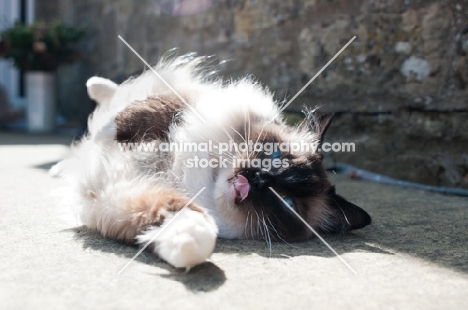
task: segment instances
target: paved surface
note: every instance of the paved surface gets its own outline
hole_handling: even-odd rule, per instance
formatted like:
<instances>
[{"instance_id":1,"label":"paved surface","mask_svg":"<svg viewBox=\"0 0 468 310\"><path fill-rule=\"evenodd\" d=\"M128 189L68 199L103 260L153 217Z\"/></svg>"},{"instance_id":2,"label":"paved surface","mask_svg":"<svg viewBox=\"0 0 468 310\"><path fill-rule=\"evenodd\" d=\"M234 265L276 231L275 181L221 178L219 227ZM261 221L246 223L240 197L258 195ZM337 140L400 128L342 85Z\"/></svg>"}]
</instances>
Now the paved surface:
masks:
<instances>
[{"instance_id":1,"label":"paved surface","mask_svg":"<svg viewBox=\"0 0 468 310\"><path fill-rule=\"evenodd\" d=\"M445 196L420 191L350 180L340 176L332 176L339 192L367 210L373 216L373 225L344 237L325 236L327 240L358 273L354 275L318 240L294 244L274 244L270 254L264 242L244 241L219 241L211 260L187 273L172 268L147 253L143 254L121 274L117 274L138 249L105 239L75 224L71 216L70 206L57 206L50 194L62 181L48 177L46 170L66 154L70 138L0 134L0 249L0 309L7 309L106 309L332 309L468 309L468 198Z\"/></svg>"}]
</instances>

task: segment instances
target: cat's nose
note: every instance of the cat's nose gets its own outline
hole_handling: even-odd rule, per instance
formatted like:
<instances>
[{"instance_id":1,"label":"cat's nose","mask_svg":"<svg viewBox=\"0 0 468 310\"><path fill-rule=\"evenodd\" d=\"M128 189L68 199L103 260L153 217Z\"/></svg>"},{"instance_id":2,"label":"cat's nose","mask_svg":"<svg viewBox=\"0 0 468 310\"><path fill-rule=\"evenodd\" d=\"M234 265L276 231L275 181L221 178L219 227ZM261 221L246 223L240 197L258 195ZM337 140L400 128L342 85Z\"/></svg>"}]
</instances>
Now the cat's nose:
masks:
<instances>
[{"instance_id":1,"label":"cat's nose","mask_svg":"<svg viewBox=\"0 0 468 310\"><path fill-rule=\"evenodd\" d=\"M252 181L252 185L256 187L258 189L263 189L273 185L273 183L274 179L269 175L266 174L259 171L257 172L256 172L254 177Z\"/></svg>"}]
</instances>

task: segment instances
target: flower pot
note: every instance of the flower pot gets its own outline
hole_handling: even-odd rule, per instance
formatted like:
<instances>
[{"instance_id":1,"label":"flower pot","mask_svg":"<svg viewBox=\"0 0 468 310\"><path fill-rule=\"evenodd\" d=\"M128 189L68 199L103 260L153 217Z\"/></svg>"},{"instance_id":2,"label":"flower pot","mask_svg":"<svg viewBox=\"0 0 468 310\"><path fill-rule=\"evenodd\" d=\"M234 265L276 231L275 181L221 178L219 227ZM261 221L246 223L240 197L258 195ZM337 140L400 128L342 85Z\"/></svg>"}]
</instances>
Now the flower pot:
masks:
<instances>
[{"instance_id":1,"label":"flower pot","mask_svg":"<svg viewBox=\"0 0 468 310\"><path fill-rule=\"evenodd\" d=\"M27 108L27 121L28 131L32 133L45 133L52 132L55 128L56 102L56 78L54 73L39 71L31 71L26 73L26 86Z\"/></svg>"}]
</instances>

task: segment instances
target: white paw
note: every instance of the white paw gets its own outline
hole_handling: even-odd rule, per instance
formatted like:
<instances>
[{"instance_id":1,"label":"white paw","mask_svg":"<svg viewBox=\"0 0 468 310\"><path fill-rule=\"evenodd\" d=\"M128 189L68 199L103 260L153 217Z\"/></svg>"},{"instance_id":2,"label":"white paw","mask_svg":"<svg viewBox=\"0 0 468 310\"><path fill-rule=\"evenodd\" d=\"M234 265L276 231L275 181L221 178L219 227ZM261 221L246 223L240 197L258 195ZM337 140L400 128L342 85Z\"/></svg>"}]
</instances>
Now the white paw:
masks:
<instances>
[{"instance_id":1,"label":"white paw","mask_svg":"<svg viewBox=\"0 0 468 310\"><path fill-rule=\"evenodd\" d=\"M61 162L58 162L58 163L54 165L50 168L48 172L50 176L55 177L60 177L62 173L62 166Z\"/></svg>"},{"instance_id":2,"label":"white paw","mask_svg":"<svg viewBox=\"0 0 468 310\"><path fill-rule=\"evenodd\" d=\"M214 249L217 236L217 228L211 216L186 208L171 222L172 217L168 214L165 221L161 227L154 227L147 231L137 237L138 243L146 244L151 239L155 244L154 252L170 264L178 268L190 268L205 261L212 253Z\"/></svg>"},{"instance_id":3,"label":"white paw","mask_svg":"<svg viewBox=\"0 0 468 310\"><path fill-rule=\"evenodd\" d=\"M50 176L58 178L62 178L69 169L69 167L74 165L73 161L70 159L63 159L51 167L48 172Z\"/></svg>"}]
</instances>

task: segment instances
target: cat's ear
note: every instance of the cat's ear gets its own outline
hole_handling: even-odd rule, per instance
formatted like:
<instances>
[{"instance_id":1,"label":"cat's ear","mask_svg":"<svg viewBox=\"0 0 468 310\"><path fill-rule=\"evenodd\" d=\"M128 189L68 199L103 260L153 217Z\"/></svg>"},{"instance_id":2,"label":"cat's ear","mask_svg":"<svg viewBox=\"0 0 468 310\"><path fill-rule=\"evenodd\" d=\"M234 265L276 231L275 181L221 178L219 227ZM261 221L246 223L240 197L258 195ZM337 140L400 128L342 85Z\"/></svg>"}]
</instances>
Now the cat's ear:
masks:
<instances>
[{"instance_id":1,"label":"cat's ear","mask_svg":"<svg viewBox=\"0 0 468 310\"><path fill-rule=\"evenodd\" d=\"M305 116L305 121L299 126L304 130L312 131L320 136L320 143L322 143L324 136L332 121L334 116L333 112L326 113L318 117L317 118L315 110L308 110L304 110Z\"/></svg>"},{"instance_id":2,"label":"cat's ear","mask_svg":"<svg viewBox=\"0 0 468 310\"><path fill-rule=\"evenodd\" d=\"M359 229L371 224L371 218L369 214L361 208L335 193L335 188L333 185L328 192L328 205L331 210L331 225L326 230L330 232L339 233L344 234L350 230Z\"/></svg>"},{"instance_id":3,"label":"cat's ear","mask_svg":"<svg viewBox=\"0 0 468 310\"><path fill-rule=\"evenodd\" d=\"M323 138L334 117L335 114L333 112L329 112L320 116L317 120L319 133L321 138L320 140L323 141Z\"/></svg>"},{"instance_id":4,"label":"cat's ear","mask_svg":"<svg viewBox=\"0 0 468 310\"><path fill-rule=\"evenodd\" d=\"M105 101L111 99L115 93L117 89L118 85L111 80L100 77L95 76L88 79L86 84L89 97L94 100L99 104L101 104Z\"/></svg>"}]
</instances>

